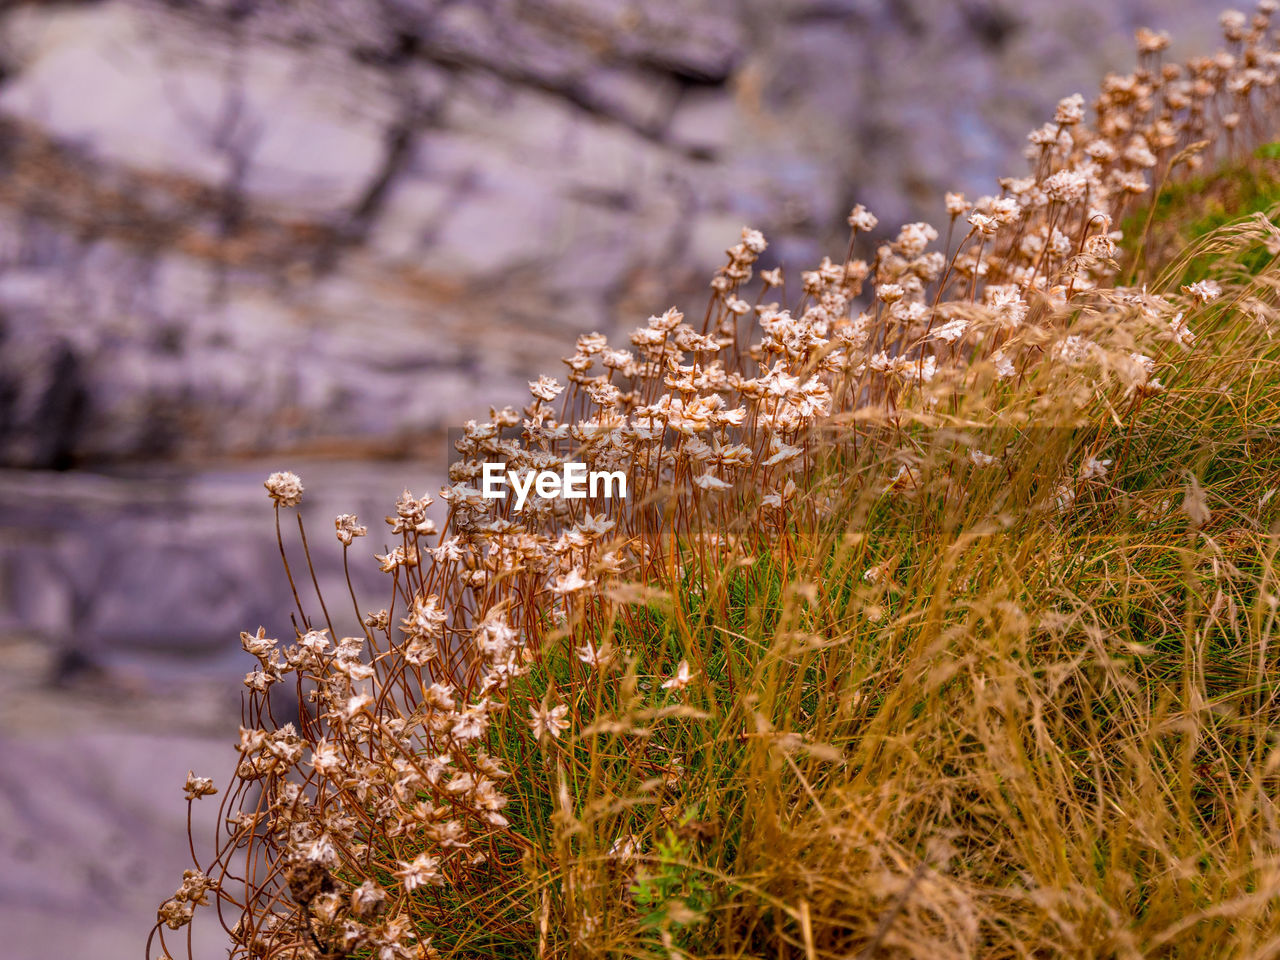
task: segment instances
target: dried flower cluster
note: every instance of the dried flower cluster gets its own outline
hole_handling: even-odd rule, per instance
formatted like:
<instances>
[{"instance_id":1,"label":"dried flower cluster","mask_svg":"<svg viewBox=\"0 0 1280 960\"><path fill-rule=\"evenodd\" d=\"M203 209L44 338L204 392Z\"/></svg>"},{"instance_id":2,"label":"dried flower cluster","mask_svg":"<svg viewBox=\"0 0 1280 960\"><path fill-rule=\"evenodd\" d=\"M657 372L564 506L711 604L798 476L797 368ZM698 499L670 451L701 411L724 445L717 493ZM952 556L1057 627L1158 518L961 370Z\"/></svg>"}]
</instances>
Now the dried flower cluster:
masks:
<instances>
[{"instance_id":1,"label":"dried flower cluster","mask_svg":"<svg viewBox=\"0 0 1280 960\"><path fill-rule=\"evenodd\" d=\"M329 611L297 606L298 632L284 644L261 630L240 638L253 657L235 781L225 795L218 852L161 907L157 934L182 928L211 892L240 916L229 926L237 957L376 957L382 960L436 955L430 932L447 927L458 907L519 886L535 845L529 834L552 817L572 818L567 793L576 745L610 725L635 733L642 719L615 716L604 706L615 688L632 686L649 711L630 761L655 773L658 791L679 784L683 769L677 740L663 725L734 682L645 635L629 604L638 589L695 590L705 574L777 549L835 500L821 465L844 447L873 445L884 468L875 480L884 495L910 497L925 483L905 427L955 417L962 397L987 396L991 418L1024 424L1100 398L1129 413L1163 389L1159 374L1197 342L1191 319L1222 294L1211 280L1162 296L1117 285L1117 224L1174 172L1221 158L1274 111L1280 58L1269 25L1275 5L1264 1L1255 17L1223 16L1230 51L1178 65L1160 63L1169 38L1143 30L1138 70L1106 77L1089 121L1083 96L1068 97L1029 139L1030 173L1000 180L1000 192L972 200L948 193L946 229L915 222L854 257L879 229L875 216L860 206L852 212L849 255L804 272L789 306L782 269L757 271L766 238L746 228L712 281L707 313L692 323L675 308L654 316L620 345L594 333L580 336L561 377L534 380L529 405L468 423L440 500L405 492L386 521L393 546L375 558L391 582L387 607L370 613L352 595L357 635L341 636ZM479 494L481 463L500 460L512 471L557 469L569 460L629 477L627 501L532 499L522 512ZM1088 453L1045 492L1048 507L1064 512L1107 477L1113 461ZM597 931L567 885L555 896L579 943L589 946ZM278 513L303 498L298 476L276 472L265 483ZM544 788L544 804L511 795L513 755ZM968 471L1007 470L1006 450L971 448L964 455ZM344 555L367 531L353 515L341 515L334 524ZM300 701L296 716L278 717L273 691L288 686ZM639 841L629 831L610 847L618 860L637 856ZM881 563L862 576L871 585L890 581L893 565ZM189 800L213 793L212 783L191 777ZM235 893L228 875L241 855L247 872Z\"/></svg>"}]
</instances>

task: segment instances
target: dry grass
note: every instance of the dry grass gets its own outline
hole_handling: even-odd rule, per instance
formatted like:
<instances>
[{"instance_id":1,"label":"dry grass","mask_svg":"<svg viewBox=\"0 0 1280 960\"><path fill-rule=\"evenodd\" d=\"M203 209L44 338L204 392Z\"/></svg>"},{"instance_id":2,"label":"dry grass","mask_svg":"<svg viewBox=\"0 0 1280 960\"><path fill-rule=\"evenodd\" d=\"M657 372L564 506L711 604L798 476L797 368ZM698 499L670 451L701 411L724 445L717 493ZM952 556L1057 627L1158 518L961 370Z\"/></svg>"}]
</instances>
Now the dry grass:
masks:
<instances>
[{"instance_id":1,"label":"dry grass","mask_svg":"<svg viewBox=\"0 0 1280 960\"><path fill-rule=\"evenodd\" d=\"M547 378L531 384L532 404L468 426L436 521L430 498L404 495L391 522L386 609L369 614L356 597L312 599L306 538L280 537L294 585L296 635L286 647L260 634L242 636L260 666L249 677L238 777L222 798L214 852L163 907L148 951L174 952L173 936L211 894L237 957L407 957L1265 957L1280 953L1280 856L1275 635L1280 605L1280 385L1274 229L1266 215L1215 230L1178 255L1133 261L1140 286L1118 286L1112 223L1142 215L1142 191L1251 150L1274 119L1275 50L1263 15L1252 23L1223 18L1232 57L1162 68L1160 38L1144 33L1139 72L1106 82L1090 127L1074 98L1032 140L1032 177L1003 181L1000 197L949 200L949 230L909 224L891 244L859 250L875 219L855 209L849 256L787 282L775 271L751 278L765 239L747 230L714 281L707 314L690 325L675 310L651 319L621 352L597 336L581 337L564 386ZM523 512L478 494L481 461L525 470L575 460L628 475L627 500L533 500ZM303 494L295 476L277 473L267 482L279 519ZM299 694L298 716L275 714L270 692L287 683ZM365 530L345 516L336 531L347 552ZM192 799L214 789L193 777Z\"/></svg>"}]
</instances>

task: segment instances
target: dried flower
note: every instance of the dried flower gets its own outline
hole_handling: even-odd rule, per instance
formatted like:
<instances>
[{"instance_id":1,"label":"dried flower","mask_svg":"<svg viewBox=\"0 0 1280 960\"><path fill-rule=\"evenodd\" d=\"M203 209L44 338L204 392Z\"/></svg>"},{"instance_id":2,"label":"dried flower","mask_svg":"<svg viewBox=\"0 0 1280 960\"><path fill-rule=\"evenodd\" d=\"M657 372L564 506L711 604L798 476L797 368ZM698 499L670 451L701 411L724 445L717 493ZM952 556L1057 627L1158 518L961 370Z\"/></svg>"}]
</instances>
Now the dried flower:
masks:
<instances>
[{"instance_id":1,"label":"dried flower","mask_svg":"<svg viewBox=\"0 0 1280 960\"><path fill-rule=\"evenodd\" d=\"M1081 478L1086 480L1091 479L1097 479L1106 475L1108 467L1114 462L1110 459L1100 460L1090 456L1085 458L1081 465L1080 474Z\"/></svg>"},{"instance_id":2,"label":"dried flower","mask_svg":"<svg viewBox=\"0 0 1280 960\"><path fill-rule=\"evenodd\" d=\"M857 204L847 218L848 223L855 231L867 233L874 231L878 224L878 218L872 215L863 205Z\"/></svg>"},{"instance_id":3,"label":"dried flower","mask_svg":"<svg viewBox=\"0 0 1280 960\"><path fill-rule=\"evenodd\" d=\"M271 498L277 505L287 507L296 506L301 500L303 488L300 478L292 472L273 472L267 479L264 484Z\"/></svg>"},{"instance_id":4,"label":"dried flower","mask_svg":"<svg viewBox=\"0 0 1280 960\"><path fill-rule=\"evenodd\" d=\"M537 399L548 401L554 400L565 388L551 377L541 376L535 381L529 381L529 388L532 395Z\"/></svg>"},{"instance_id":5,"label":"dried flower","mask_svg":"<svg viewBox=\"0 0 1280 960\"><path fill-rule=\"evenodd\" d=\"M693 676L690 672L690 668L687 660L682 659L679 663L676 672L672 677L661 684L662 688L679 691L684 690L689 684Z\"/></svg>"},{"instance_id":6,"label":"dried flower","mask_svg":"<svg viewBox=\"0 0 1280 960\"><path fill-rule=\"evenodd\" d=\"M400 869L393 871L393 875L400 879L406 892L410 892L424 886L444 886L444 878L439 871L439 860L425 853L421 853L410 862L400 862Z\"/></svg>"},{"instance_id":7,"label":"dried flower","mask_svg":"<svg viewBox=\"0 0 1280 960\"><path fill-rule=\"evenodd\" d=\"M531 708L530 712L531 716L530 724L535 738L541 740L547 733L558 739L561 732L569 728L569 723L565 718L568 712L568 707L563 704L549 709L545 707Z\"/></svg>"},{"instance_id":8,"label":"dried flower","mask_svg":"<svg viewBox=\"0 0 1280 960\"><path fill-rule=\"evenodd\" d=\"M1084 97L1080 94L1075 94L1059 101L1053 121L1062 125L1073 125L1081 123L1084 118Z\"/></svg>"},{"instance_id":9,"label":"dried flower","mask_svg":"<svg viewBox=\"0 0 1280 960\"><path fill-rule=\"evenodd\" d=\"M211 778L195 777L193 771L189 771L184 787L186 798L192 800L218 793Z\"/></svg>"},{"instance_id":10,"label":"dried flower","mask_svg":"<svg viewBox=\"0 0 1280 960\"><path fill-rule=\"evenodd\" d=\"M367 528L358 524L358 517L352 514L341 514L334 519L337 539L345 546L350 546L355 537L364 537L367 533Z\"/></svg>"},{"instance_id":11,"label":"dried flower","mask_svg":"<svg viewBox=\"0 0 1280 960\"><path fill-rule=\"evenodd\" d=\"M566 595L578 592L593 587L596 581L586 579L580 570L576 568L557 578L551 583L551 591L558 595Z\"/></svg>"},{"instance_id":12,"label":"dried flower","mask_svg":"<svg viewBox=\"0 0 1280 960\"><path fill-rule=\"evenodd\" d=\"M1199 302L1205 304L1209 303L1221 296L1221 286L1214 280L1202 280L1191 284L1182 286L1181 291L1191 296Z\"/></svg>"}]
</instances>

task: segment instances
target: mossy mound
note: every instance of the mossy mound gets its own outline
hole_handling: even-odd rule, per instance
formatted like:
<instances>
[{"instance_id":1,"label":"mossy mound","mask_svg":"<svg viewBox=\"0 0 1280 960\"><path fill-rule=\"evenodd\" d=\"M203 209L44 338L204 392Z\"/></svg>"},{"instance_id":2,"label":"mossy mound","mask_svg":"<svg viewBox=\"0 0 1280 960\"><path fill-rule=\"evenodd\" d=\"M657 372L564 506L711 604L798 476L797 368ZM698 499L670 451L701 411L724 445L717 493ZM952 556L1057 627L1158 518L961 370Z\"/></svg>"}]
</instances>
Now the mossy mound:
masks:
<instances>
[{"instance_id":1,"label":"mossy mound","mask_svg":"<svg viewBox=\"0 0 1280 960\"><path fill-rule=\"evenodd\" d=\"M1157 279L1149 264L1176 264L1181 274L1162 277L1166 282L1189 283L1206 278L1216 257L1207 253L1184 261L1177 255L1226 225L1250 219L1260 212L1274 223L1280 223L1280 141L1259 146L1247 160L1224 166L1210 173L1184 179L1170 178L1160 189L1153 203L1137 209L1122 221L1125 275L1136 282ZM1235 253L1236 264L1244 274L1255 275L1263 270L1275 254L1262 242Z\"/></svg>"}]
</instances>

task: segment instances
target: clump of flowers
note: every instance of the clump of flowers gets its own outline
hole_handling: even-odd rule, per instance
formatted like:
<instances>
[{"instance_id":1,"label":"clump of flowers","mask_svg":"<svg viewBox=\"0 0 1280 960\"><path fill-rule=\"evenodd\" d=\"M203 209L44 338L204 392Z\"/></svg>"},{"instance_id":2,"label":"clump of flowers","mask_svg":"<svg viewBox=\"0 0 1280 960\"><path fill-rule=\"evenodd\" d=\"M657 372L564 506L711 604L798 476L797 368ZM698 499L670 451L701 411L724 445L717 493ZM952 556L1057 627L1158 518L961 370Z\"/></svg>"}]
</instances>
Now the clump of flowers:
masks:
<instances>
[{"instance_id":1,"label":"clump of flowers","mask_svg":"<svg viewBox=\"0 0 1280 960\"><path fill-rule=\"evenodd\" d=\"M1023 424L1099 400L1131 412L1164 388L1155 374L1195 344L1195 312L1222 293L1210 280L1164 296L1117 285L1116 226L1173 168L1195 169L1226 150L1226 115L1250 115L1271 104L1279 64L1266 8L1256 17L1223 20L1234 53L1161 66L1164 39L1142 32L1138 70L1106 77L1089 119L1083 96L1069 96L1029 138L1027 175L1001 179L999 192L973 199L947 194L948 230L914 222L872 245L879 221L861 205L852 211L849 255L802 272L792 302L770 299L784 287L781 269L757 272L767 239L746 227L713 278L706 313L691 321L675 307L653 316L620 344L596 333L580 336L559 375L530 382L530 403L467 423L440 499L405 491L386 520L391 545L374 557L389 581L385 608L356 611L350 631L294 594L297 633L283 643L259 630L240 639L258 665L248 675L235 781L226 793L216 854L161 907L155 936L182 928L211 895L239 917L227 926L237 955L253 958L371 956L384 960L437 955L433 940L465 903L493 910L493 925L545 939L549 893L514 893L548 846L578 843L568 786L582 744L603 733L633 737L627 761L653 773L654 791L678 790L685 767L671 722L732 691L733 678L660 644L619 640L646 636L627 591L697 591L711 572L790 550L796 529L835 502L820 467L844 449L875 449L880 472L850 480L886 497L918 497L929 482L905 430L958 414L960 397L987 397L989 421ZM522 511L480 493L481 464L492 460L517 473L556 469L571 461L629 478L626 500L532 498ZM1087 449L1045 484L1045 505L1062 514L1106 482L1114 460ZM555 894L557 915L588 947L601 932L567 876ZM962 492L966 476L1010 470L1005 449L968 445L946 481ZM265 482L277 512L300 505L300 478L281 471ZM333 525L344 552L369 533L354 515L341 515ZM605 848L638 856L641 841L628 829ZM189 802L211 794L214 785L193 775L186 784ZM892 570L878 564L860 579L887 588ZM655 816L674 830L672 804L655 801ZM287 686L299 705L287 718L278 711Z\"/></svg>"}]
</instances>

